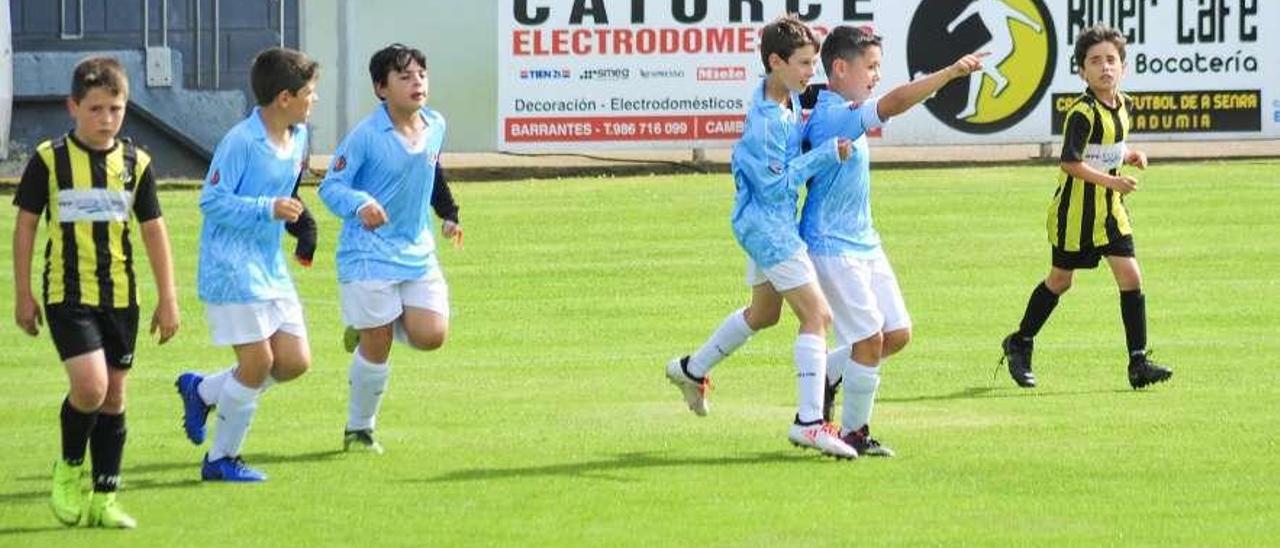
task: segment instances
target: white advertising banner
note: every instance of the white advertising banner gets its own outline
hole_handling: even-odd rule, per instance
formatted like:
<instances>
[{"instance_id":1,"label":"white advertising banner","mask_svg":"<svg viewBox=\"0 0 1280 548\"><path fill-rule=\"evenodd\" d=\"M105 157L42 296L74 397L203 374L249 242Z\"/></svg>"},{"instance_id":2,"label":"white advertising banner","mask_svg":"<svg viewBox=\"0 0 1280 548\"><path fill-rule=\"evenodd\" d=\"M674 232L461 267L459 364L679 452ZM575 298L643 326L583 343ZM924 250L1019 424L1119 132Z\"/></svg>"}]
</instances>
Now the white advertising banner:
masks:
<instances>
[{"instance_id":1,"label":"white advertising banner","mask_svg":"<svg viewBox=\"0 0 1280 548\"><path fill-rule=\"evenodd\" d=\"M1280 139L1280 1L1231 0L500 0L498 28L498 149L507 151L717 147L728 146L739 136L748 101L764 73L758 51L759 28L781 13L795 12L822 37L837 25L871 26L884 38L883 80L877 93L944 67L965 53L987 52L984 71L952 82L935 96L885 127L879 138L890 144L1035 143L1057 141L1066 107L1086 87L1071 64L1075 34L1097 22L1119 28L1128 38L1126 75L1121 87L1134 97L1134 140Z\"/></svg>"}]
</instances>

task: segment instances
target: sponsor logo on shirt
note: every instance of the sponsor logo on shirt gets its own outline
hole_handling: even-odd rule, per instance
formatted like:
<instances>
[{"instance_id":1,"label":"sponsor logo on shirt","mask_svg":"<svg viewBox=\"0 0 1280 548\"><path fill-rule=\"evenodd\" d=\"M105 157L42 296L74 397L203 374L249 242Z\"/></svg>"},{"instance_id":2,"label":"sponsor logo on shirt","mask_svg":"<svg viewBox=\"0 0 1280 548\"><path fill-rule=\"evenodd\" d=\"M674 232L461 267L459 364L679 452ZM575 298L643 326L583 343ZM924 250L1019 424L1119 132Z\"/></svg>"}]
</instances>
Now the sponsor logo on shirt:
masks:
<instances>
[{"instance_id":1,"label":"sponsor logo on shirt","mask_svg":"<svg viewBox=\"0 0 1280 548\"><path fill-rule=\"evenodd\" d=\"M346 160L344 155L340 155L334 160L333 167L333 172L340 172L344 170L347 164Z\"/></svg>"}]
</instances>

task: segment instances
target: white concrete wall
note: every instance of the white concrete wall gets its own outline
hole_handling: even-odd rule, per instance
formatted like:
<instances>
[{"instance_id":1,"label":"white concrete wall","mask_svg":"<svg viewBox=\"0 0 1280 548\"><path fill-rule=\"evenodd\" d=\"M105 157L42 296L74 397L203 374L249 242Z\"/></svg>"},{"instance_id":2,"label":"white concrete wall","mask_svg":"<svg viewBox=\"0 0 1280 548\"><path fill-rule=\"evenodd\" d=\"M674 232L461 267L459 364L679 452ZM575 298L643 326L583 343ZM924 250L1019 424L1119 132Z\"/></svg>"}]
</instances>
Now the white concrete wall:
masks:
<instances>
[{"instance_id":1,"label":"white concrete wall","mask_svg":"<svg viewBox=\"0 0 1280 548\"><path fill-rule=\"evenodd\" d=\"M392 42L400 42L420 49L426 54L430 79L430 106L442 112L450 124L445 150L452 152L492 151L496 145L496 2L489 0L307 0L301 3L301 48L321 63L320 100L313 112L313 153L329 154L350 127L364 117L378 103L373 94L368 73L368 61L373 52Z\"/></svg>"}]
</instances>

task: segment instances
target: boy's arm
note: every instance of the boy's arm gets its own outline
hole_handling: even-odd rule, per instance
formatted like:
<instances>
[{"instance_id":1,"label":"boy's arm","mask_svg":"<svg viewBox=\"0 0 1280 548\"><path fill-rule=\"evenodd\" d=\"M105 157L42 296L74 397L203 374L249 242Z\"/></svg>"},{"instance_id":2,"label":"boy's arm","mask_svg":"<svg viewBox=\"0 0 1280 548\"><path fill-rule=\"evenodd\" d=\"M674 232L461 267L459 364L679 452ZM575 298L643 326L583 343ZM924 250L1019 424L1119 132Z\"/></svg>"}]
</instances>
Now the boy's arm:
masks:
<instances>
[{"instance_id":1,"label":"boy's arm","mask_svg":"<svg viewBox=\"0 0 1280 548\"><path fill-rule=\"evenodd\" d=\"M442 221L441 229L444 236L452 241L455 247L461 247L463 243L463 233L459 218L459 207L456 202L447 183L441 163L437 161L435 171L431 204L436 214Z\"/></svg>"},{"instance_id":2,"label":"boy's arm","mask_svg":"<svg viewBox=\"0 0 1280 548\"><path fill-rule=\"evenodd\" d=\"M886 120L902 113L931 96L952 80L966 76L982 68L982 58L989 54L985 52L965 55L948 67L906 84L896 87L877 101L877 113L881 120Z\"/></svg>"},{"instance_id":3,"label":"boy's arm","mask_svg":"<svg viewBox=\"0 0 1280 548\"><path fill-rule=\"evenodd\" d=\"M15 289L15 322L23 331L32 336L39 335L39 327L43 322L39 306L31 290L31 267L35 236L40 216L20 208L16 220L13 241L13 257Z\"/></svg>"},{"instance_id":4,"label":"boy's arm","mask_svg":"<svg viewBox=\"0 0 1280 548\"><path fill-rule=\"evenodd\" d=\"M1061 169L1072 177L1125 194L1137 190L1137 180L1131 176L1121 175L1113 176L1097 169L1082 161L1062 161L1060 165Z\"/></svg>"},{"instance_id":5,"label":"boy's arm","mask_svg":"<svg viewBox=\"0 0 1280 548\"><path fill-rule=\"evenodd\" d=\"M345 220L356 219L360 209L371 202L376 204L376 200L370 195L353 187L353 182L364 162L364 148L358 133L352 133L346 137L333 154L329 168L318 190L320 198L332 213Z\"/></svg>"},{"instance_id":6,"label":"boy's arm","mask_svg":"<svg viewBox=\"0 0 1280 548\"><path fill-rule=\"evenodd\" d=\"M291 196L303 205L303 209L296 220L285 224L286 231L297 239L294 256L303 267L310 267L313 260L318 238L316 222L310 211L300 199L299 192L304 172L300 172Z\"/></svg>"},{"instance_id":7,"label":"boy's arm","mask_svg":"<svg viewBox=\"0 0 1280 548\"><path fill-rule=\"evenodd\" d=\"M162 217L157 217L140 223L140 229L159 295L149 332L155 335L159 330L159 344L164 344L174 336L180 327L180 314L176 294L172 265L172 257L166 225Z\"/></svg>"},{"instance_id":8,"label":"boy's arm","mask_svg":"<svg viewBox=\"0 0 1280 548\"><path fill-rule=\"evenodd\" d=\"M31 270L35 237L41 215L47 206L49 197L49 171L38 153L32 155L25 169L14 198L14 205L18 207L13 240L13 256L15 291L15 321L22 330L32 336L38 335L42 319L39 305L35 299L31 289Z\"/></svg>"},{"instance_id":9,"label":"boy's arm","mask_svg":"<svg viewBox=\"0 0 1280 548\"><path fill-rule=\"evenodd\" d=\"M1073 110L1068 112L1063 131L1064 135L1063 147L1060 156L1060 168L1071 177L1126 194L1136 190L1137 179L1126 176L1113 176L1090 165L1084 161L1084 155L1089 135L1092 130L1092 123L1089 116L1082 112Z\"/></svg>"},{"instance_id":10,"label":"boy's arm","mask_svg":"<svg viewBox=\"0 0 1280 548\"><path fill-rule=\"evenodd\" d=\"M275 196L243 196L236 194L245 172L242 145L229 141L224 141L217 149L204 183L200 200L200 208L206 219L217 224L232 226L243 226L246 220L269 221L275 217Z\"/></svg>"},{"instance_id":11,"label":"boy's arm","mask_svg":"<svg viewBox=\"0 0 1280 548\"><path fill-rule=\"evenodd\" d=\"M150 163L144 167L135 189L133 212L137 220L159 294L150 329L153 334L160 330L160 345L166 342L178 331L180 320L172 264L172 255L166 226L163 219L157 191L157 186Z\"/></svg>"}]
</instances>

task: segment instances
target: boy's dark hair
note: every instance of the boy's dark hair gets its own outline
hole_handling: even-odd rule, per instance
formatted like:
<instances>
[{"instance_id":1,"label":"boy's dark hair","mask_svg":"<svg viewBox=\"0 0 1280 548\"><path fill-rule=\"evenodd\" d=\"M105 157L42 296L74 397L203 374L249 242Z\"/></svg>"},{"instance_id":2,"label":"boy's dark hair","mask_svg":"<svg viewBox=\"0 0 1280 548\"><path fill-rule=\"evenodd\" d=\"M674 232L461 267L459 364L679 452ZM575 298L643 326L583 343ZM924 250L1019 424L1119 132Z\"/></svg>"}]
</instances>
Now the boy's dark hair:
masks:
<instances>
[{"instance_id":1,"label":"boy's dark hair","mask_svg":"<svg viewBox=\"0 0 1280 548\"><path fill-rule=\"evenodd\" d=\"M318 71L318 63L303 53L292 49L273 47L260 52L255 56L250 73L251 86L258 106L266 106L271 104L281 91L287 91L294 95L314 79Z\"/></svg>"},{"instance_id":2,"label":"boy's dark hair","mask_svg":"<svg viewBox=\"0 0 1280 548\"><path fill-rule=\"evenodd\" d=\"M821 50L821 56L824 69L829 76L832 71L832 67L836 59L851 60L859 56L870 47L882 47L882 37L876 34L868 27L857 27L845 25L840 25L831 30L822 43Z\"/></svg>"},{"instance_id":3,"label":"boy's dark hair","mask_svg":"<svg viewBox=\"0 0 1280 548\"><path fill-rule=\"evenodd\" d=\"M390 73L394 71L401 72L405 71L411 64L415 62L425 69L427 65L424 53L416 48L409 47L399 43L393 43L375 52L370 60L369 71L372 83L379 86L386 85Z\"/></svg>"},{"instance_id":4,"label":"boy's dark hair","mask_svg":"<svg viewBox=\"0 0 1280 548\"><path fill-rule=\"evenodd\" d=\"M785 61L789 60L795 51L806 45L812 45L817 52L820 45L813 31L799 19L796 14L788 14L778 17L763 27L760 48L761 57L766 73L772 72L769 63L769 55L776 54Z\"/></svg>"},{"instance_id":5,"label":"boy's dark hair","mask_svg":"<svg viewBox=\"0 0 1280 548\"><path fill-rule=\"evenodd\" d=\"M1107 42L1114 44L1119 53L1120 59L1123 63L1126 57L1126 45L1127 41L1124 35L1118 30L1101 23L1098 23L1081 31L1076 38L1073 59L1076 67L1083 68L1087 57L1087 53L1090 48L1100 43Z\"/></svg>"},{"instance_id":6,"label":"boy's dark hair","mask_svg":"<svg viewBox=\"0 0 1280 548\"><path fill-rule=\"evenodd\" d=\"M106 90L114 96L128 95L129 88L127 76L123 67L119 61L113 58L104 56L91 56L80 61L74 68L71 89L71 98L78 103L94 88L100 88Z\"/></svg>"}]
</instances>

